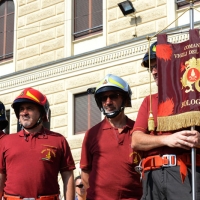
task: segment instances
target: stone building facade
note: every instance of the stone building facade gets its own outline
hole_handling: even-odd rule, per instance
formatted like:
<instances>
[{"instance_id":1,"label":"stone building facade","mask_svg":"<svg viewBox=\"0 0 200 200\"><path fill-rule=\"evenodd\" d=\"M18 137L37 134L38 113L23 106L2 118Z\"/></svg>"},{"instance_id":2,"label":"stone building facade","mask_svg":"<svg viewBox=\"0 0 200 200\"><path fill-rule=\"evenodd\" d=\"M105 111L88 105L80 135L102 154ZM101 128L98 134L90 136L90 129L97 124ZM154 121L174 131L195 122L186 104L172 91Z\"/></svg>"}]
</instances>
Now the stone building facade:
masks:
<instances>
[{"instance_id":1,"label":"stone building facade","mask_svg":"<svg viewBox=\"0 0 200 200\"><path fill-rule=\"evenodd\" d=\"M74 23L73 19L74 13L74 0L14 0L15 11L14 18L14 29L13 58L8 60L4 60L0 62L0 99L5 105L10 114L9 133L17 132L17 120L11 107L14 98L26 87L32 87L38 89L42 92L47 95L50 103L51 113L51 130L63 134L67 139L70 145L77 167L75 171L76 176L79 172L78 165L80 158L82 140L85 134L74 134L74 95L84 92L90 87L94 87L106 74L111 73L120 76L128 82L132 90L132 108L126 109L126 114L135 121L138 109L144 97L148 95L150 91L149 82L150 77L146 70L141 67L141 60L148 48L147 36L152 36L167 27L166 33L170 33L169 38L169 42L181 42L188 39L188 31L190 27L189 10L182 16L181 14L187 10L188 6L178 8L176 1L172 0L134 0L132 3L136 10L135 16L125 17L122 14L117 4L122 1L116 0L102 0L102 19L103 30L94 34L74 40L73 33ZM198 21L199 13L195 10L194 15L195 27L199 27L200 21ZM152 93L157 92L157 88L154 82L152 82ZM174 21L178 16L181 16L175 23ZM200 7L197 1L197 9ZM153 37L152 42L157 39Z\"/></svg>"}]
</instances>

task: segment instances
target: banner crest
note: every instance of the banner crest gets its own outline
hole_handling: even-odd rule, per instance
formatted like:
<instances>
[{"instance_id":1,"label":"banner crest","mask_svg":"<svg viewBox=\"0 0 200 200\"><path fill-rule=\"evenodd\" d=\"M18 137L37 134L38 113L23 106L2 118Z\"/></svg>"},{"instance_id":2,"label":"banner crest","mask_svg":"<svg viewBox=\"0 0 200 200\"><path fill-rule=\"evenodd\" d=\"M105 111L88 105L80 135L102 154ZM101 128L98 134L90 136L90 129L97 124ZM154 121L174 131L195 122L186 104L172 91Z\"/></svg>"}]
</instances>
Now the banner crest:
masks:
<instances>
[{"instance_id":1,"label":"banner crest","mask_svg":"<svg viewBox=\"0 0 200 200\"><path fill-rule=\"evenodd\" d=\"M194 126L200 126L200 46L199 29L193 29L189 31L189 40L181 43L172 44L167 42L167 34L159 34L157 37L156 55L157 57L158 81L158 110L157 127L157 131L167 131L176 130L187 127Z\"/></svg>"}]
</instances>

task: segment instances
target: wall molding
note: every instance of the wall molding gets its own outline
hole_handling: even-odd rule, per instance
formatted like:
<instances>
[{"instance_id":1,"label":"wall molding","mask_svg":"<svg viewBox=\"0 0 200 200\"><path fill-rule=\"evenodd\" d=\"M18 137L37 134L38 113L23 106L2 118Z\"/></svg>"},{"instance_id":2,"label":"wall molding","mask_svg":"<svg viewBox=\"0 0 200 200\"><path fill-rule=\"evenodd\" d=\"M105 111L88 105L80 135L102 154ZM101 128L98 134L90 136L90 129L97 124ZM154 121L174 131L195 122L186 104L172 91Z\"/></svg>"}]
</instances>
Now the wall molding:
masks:
<instances>
[{"instance_id":1,"label":"wall molding","mask_svg":"<svg viewBox=\"0 0 200 200\"><path fill-rule=\"evenodd\" d=\"M69 58L63 59L42 65L33 67L29 69L7 75L0 78L0 94L4 94L11 91L16 91L16 88L22 88L28 85L34 86L43 83L47 83L51 81L69 77L89 71L98 70L98 68L103 68L108 67L109 63L111 66L114 62L118 63L122 63L128 60L135 61L138 56L142 58L144 54L148 48L148 42L145 37L140 38L136 38L136 40L129 41L107 47L94 51L89 52L75 56ZM181 28L181 33L179 30L179 34L173 32L170 34L168 30L169 36L169 42L175 43L182 42L188 39L188 30L182 30Z\"/></svg>"}]
</instances>

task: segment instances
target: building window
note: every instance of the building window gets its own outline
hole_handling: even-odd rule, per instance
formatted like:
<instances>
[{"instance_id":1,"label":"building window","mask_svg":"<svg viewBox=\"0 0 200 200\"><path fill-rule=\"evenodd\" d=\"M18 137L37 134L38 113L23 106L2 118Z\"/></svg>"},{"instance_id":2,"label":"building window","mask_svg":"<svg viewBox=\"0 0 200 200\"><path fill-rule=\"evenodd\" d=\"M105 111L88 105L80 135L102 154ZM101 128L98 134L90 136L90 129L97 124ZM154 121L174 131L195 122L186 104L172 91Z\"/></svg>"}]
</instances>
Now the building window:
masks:
<instances>
[{"instance_id":1,"label":"building window","mask_svg":"<svg viewBox=\"0 0 200 200\"><path fill-rule=\"evenodd\" d=\"M177 9L181 9L189 6L190 4L188 1L184 0L176 0L177 8ZM200 0L194 0L194 5L197 4L199 4L200 2Z\"/></svg>"},{"instance_id":2,"label":"building window","mask_svg":"<svg viewBox=\"0 0 200 200\"><path fill-rule=\"evenodd\" d=\"M7 134L11 133L10 132L10 110L6 110L6 117L8 121L8 125L5 129L4 132Z\"/></svg>"},{"instance_id":3,"label":"building window","mask_svg":"<svg viewBox=\"0 0 200 200\"><path fill-rule=\"evenodd\" d=\"M103 0L74 0L74 39L75 39L89 35L99 32L101 32L103 29L103 21L102 17L103 9Z\"/></svg>"},{"instance_id":4,"label":"building window","mask_svg":"<svg viewBox=\"0 0 200 200\"><path fill-rule=\"evenodd\" d=\"M76 94L75 93L74 100L74 131L75 135L77 134L84 133L90 128L92 127L101 121L101 113L98 107L94 98L94 95L88 94L85 91L84 93Z\"/></svg>"},{"instance_id":5,"label":"building window","mask_svg":"<svg viewBox=\"0 0 200 200\"><path fill-rule=\"evenodd\" d=\"M14 27L14 2L11 0L2 0L4 1L0 1L0 61L12 58L13 56L13 45Z\"/></svg>"}]
</instances>

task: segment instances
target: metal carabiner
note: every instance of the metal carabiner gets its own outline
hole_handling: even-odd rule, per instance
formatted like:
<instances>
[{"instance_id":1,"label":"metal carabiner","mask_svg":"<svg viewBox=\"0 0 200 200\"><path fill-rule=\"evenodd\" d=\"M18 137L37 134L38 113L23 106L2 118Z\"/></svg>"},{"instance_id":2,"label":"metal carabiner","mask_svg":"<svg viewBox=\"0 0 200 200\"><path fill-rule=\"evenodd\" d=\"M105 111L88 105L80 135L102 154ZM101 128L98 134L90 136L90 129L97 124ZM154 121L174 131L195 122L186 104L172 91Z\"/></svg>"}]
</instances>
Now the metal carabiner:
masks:
<instances>
[{"instance_id":1,"label":"metal carabiner","mask_svg":"<svg viewBox=\"0 0 200 200\"><path fill-rule=\"evenodd\" d=\"M135 171L139 173L140 175L140 182L142 179L142 170L143 172L142 163L143 159L140 160L142 161L140 161L138 166L135 166Z\"/></svg>"}]
</instances>

